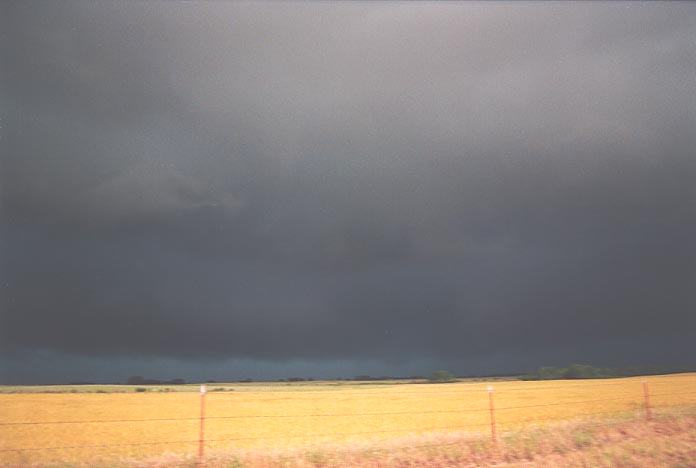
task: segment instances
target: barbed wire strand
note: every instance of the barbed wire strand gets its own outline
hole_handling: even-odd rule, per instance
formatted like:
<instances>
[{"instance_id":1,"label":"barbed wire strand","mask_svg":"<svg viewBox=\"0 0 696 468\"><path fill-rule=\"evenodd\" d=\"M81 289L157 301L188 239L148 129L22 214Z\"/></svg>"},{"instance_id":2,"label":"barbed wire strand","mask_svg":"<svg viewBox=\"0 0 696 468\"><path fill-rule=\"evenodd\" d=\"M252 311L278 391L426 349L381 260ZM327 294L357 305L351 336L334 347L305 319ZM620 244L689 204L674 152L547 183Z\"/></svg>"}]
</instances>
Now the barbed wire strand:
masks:
<instances>
[{"instance_id":1,"label":"barbed wire strand","mask_svg":"<svg viewBox=\"0 0 696 468\"><path fill-rule=\"evenodd\" d=\"M410 428L406 429L393 429L365 431L343 432L327 434L307 434L288 436L258 436L215 439L206 439L204 443L219 442L227 442L257 440L278 440L299 438L318 439L322 437L327 437L405 432L424 433L423 429ZM50 450L60 450L94 448L102 448L158 445L179 444L198 443L200 440L179 440L175 441L157 441L111 444L96 444L46 447L29 447L9 449L0 449L0 452L16 452ZM471 427L479 427L490 426L489 422L474 424L468 424L464 426L457 426L437 427L425 429L425 431L456 430L465 431ZM544 421L572 422L572 419L566 419L555 417L545 417L511 422L510 426L533 422ZM619 415L627 411L606 410L608 411L586 412L573 419L580 419L587 415L608 414ZM675 407L681 407L685 405L675 405L653 406L652 409L657 409ZM556 406L556 404L548 404L544 406Z\"/></svg>"},{"instance_id":2,"label":"barbed wire strand","mask_svg":"<svg viewBox=\"0 0 696 468\"><path fill-rule=\"evenodd\" d=\"M294 418L317 417L343 417L366 416L408 415L427 414L444 414L449 413L456 414L480 412L487 412L490 408L468 408L455 410L396 411L392 412L374 412L326 413L318 413L287 415L238 415L206 416L206 419L242 419L265 418ZM39 425L64 424L120 423L129 422L140 422L189 421L197 421L201 417L182 417L180 418L154 418L71 420L45 421L8 421L0 422L0 426ZM577 404L593 403L631 399L638 399L643 397L638 395L627 395L618 397L549 403L497 407L496 411L533 408L538 407L561 406ZM662 396L678 396L692 394L696 394L696 390L691 392L679 392L650 394L650 398Z\"/></svg>"}]
</instances>

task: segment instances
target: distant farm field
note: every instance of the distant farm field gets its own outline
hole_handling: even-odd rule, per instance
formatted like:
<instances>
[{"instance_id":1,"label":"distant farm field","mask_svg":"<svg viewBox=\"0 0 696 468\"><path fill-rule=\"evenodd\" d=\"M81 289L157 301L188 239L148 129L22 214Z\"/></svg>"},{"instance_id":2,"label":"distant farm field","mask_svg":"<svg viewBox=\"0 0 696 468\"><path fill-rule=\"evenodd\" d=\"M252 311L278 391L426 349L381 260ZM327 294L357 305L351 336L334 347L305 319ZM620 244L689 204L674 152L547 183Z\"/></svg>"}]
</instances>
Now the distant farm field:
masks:
<instances>
[{"instance_id":1,"label":"distant farm field","mask_svg":"<svg viewBox=\"0 0 696 468\"><path fill-rule=\"evenodd\" d=\"M441 384L411 384L397 383L361 385L318 382L310 385L210 384L205 400L205 450L212 455L243 453L259 449L281 453L314 452L318 446L384 446L410 438L468 436L489 440L491 427L488 385L493 385L496 431L502 440L509 434L570 422L632 421L645 419L645 403L642 381L648 382L650 406L655 417L665 414L692 413L696 410L696 373L648 377L594 380L463 382ZM0 459L5 466L68 464L117 464L140 460L176 460L193 463L198 450L201 398L195 386L172 387L179 391L165 392L162 387L149 387L148 391L134 392L132 388L112 387L81 387L77 393L41 393L37 387L0 387L0 412ZM42 389L57 392L60 387Z\"/></svg>"}]
</instances>

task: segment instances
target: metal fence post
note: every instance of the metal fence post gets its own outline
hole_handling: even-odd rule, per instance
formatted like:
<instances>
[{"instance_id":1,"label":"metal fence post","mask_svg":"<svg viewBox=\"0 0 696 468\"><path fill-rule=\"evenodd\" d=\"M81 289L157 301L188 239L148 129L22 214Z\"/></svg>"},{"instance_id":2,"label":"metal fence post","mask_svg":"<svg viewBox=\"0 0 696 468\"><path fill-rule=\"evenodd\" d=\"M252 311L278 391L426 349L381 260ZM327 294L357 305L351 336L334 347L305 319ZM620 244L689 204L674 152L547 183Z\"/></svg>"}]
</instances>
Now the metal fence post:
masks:
<instances>
[{"instance_id":1,"label":"metal fence post","mask_svg":"<svg viewBox=\"0 0 696 468\"><path fill-rule=\"evenodd\" d=\"M649 396L649 391L648 384L646 380L643 380L642 384L643 388L644 401L645 413L646 420L650 421L652 419L652 415Z\"/></svg>"},{"instance_id":2,"label":"metal fence post","mask_svg":"<svg viewBox=\"0 0 696 468\"><path fill-rule=\"evenodd\" d=\"M199 468L203 468L205 465L205 421L205 407L206 387L205 383L200 386L200 417L199 436L198 459L198 464Z\"/></svg>"}]
</instances>

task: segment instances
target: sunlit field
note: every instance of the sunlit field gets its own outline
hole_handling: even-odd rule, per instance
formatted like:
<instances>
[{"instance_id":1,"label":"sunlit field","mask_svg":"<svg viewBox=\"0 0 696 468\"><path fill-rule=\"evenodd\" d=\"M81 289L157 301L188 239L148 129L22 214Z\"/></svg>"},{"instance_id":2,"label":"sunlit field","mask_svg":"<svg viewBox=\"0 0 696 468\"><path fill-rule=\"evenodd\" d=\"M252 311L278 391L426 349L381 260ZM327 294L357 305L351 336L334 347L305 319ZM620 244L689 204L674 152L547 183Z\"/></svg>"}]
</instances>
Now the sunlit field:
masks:
<instances>
[{"instance_id":1,"label":"sunlit field","mask_svg":"<svg viewBox=\"0 0 696 468\"><path fill-rule=\"evenodd\" d=\"M640 378L549 381L466 381L443 384L317 382L310 384L209 384L205 402L205 450L210 455L245 453L259 449L282 453L312 453L319 447L385 446L414 438L443 440L452 435L490 440L491 421L488 385L493 385L496 429L501 441L513 434L569 423L639 421L645 420L645 402L642 382L647 381L653 416L691 412L696 409L696 373ZM196 386L150 386L145 392L124 386L83 386L79 387L0 387L0 461L8 466L45 465L61 462L91 465L160 459L194 462L198 453L201 399Z\"/></svg>"}]
</instances>

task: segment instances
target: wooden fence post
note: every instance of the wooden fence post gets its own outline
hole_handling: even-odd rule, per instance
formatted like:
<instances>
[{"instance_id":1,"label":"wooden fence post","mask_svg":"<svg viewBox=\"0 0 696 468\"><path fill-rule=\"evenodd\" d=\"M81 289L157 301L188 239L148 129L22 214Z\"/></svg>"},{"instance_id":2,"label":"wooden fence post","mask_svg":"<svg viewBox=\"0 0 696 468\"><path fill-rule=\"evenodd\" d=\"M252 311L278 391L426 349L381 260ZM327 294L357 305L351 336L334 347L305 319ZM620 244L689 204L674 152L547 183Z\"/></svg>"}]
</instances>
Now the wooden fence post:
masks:
<instances>
[{"instance_id":1,"label":"wooden fence post","mask_svg":"<svg viewBox=\"0 0 696 468\"><path fill-rule=\"evenodd\" d=\"M206 384L202 384L200 387L200 416L199 437L198 460L198 467L203 468L205 465L205 411Z\"/></svg>"},{"instance_id":2,"label":"wooden fence post","mask_svg":"<svg viewBox=\"0 0 696 468\"><path fill-rule=\"evenodd\" d=\"M493 395L494 391L493 387L489 385L487 388L489 399L490 424L491 426L491 437L494 444L497 444L496 424L495 415L494 397Z\"/></svg>"},{"instance_id":3,"label":"wooden fence post","mask_svg":"<svg viewBox=\"0 0 696 468\"><path fill-rule=\"evenodd\" d=\"M650 403L649 392L648 384L646 380L643 380L642 384L643 388L644 401L645 415L647 421L650 421L652 419L652 415Z\"/></svg>"}]
</instances>

